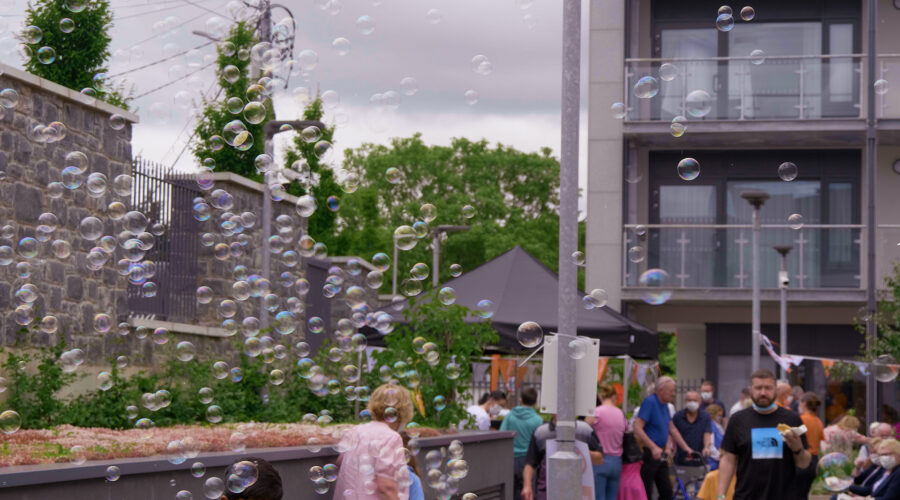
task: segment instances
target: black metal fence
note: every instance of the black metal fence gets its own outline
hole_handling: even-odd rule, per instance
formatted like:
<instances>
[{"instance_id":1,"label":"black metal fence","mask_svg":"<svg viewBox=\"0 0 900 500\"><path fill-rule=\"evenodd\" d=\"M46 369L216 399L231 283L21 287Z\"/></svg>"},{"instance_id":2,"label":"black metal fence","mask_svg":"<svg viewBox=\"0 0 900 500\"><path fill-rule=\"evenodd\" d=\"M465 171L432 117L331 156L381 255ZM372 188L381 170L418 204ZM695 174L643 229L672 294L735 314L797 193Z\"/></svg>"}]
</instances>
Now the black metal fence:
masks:
<instances>
[{"instance_id":1,"label":"black metal fence","mask_svg":"<svg viewBox=\"0 0 900 500\"><path fill-rule=\"evenodd\" d=\"M130 210L140 211L150 219L150 227L159 222L165 230L161 235L156 235L153 247L145 253L145 259L156 264L156 273L148 279L157 285L156 295L148 296L142 285L129 283L127 294L127 303L130 314L151 315L157 319L175 321L194 317L197 309L196 292L199 263L199 223L193 216L193 200L202 194L193 175L171 172L170 168L138 158L133 161L132 175L133 180Z\"/></svg>"}]
</instances>

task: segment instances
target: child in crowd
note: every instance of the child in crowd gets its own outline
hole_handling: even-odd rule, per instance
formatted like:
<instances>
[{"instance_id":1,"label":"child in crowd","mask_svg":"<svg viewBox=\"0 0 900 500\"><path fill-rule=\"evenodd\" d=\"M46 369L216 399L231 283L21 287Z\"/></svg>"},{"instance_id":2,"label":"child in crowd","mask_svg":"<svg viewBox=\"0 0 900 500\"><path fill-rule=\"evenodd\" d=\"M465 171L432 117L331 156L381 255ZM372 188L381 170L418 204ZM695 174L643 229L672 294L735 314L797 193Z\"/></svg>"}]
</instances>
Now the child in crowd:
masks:
<instances>
[{"instance_id":1,"label":"child in crowd","mask_svg":"<svg viewBox=\"0 0 900 500\"><path fill-rule=\"evenodd\" d=\"M239 493L235 493L226 488L220 500L281 500L283 494L281 477L272 465L264 459L253 457L246 457L235 461L227 468L225 476L226 485L232 474L247 475L246 469L240 471L244 462L248 462L254 465L256 469L256 480Z\"/></svg>"}]
</instances>

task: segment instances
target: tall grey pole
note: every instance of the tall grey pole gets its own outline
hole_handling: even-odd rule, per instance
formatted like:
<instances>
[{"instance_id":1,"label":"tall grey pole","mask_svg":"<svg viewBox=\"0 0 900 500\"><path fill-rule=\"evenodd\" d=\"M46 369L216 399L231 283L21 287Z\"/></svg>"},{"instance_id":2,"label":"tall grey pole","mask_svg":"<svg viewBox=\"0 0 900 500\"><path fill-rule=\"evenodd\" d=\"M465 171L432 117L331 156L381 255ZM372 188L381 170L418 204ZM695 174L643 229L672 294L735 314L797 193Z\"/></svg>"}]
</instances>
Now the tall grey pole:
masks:
<instances>
[{"instance_id":1,"label":"tall grey pole","mask_svg":"<svg viewBox=\"0 0 900 500\"><path fill-rule=\"evenodd\" d=\"M758 370L760 361L759 354L759 345L761 332L760 319L760 292L759 261L760 257L759 244L760 225L759 216L759 211L765 200L770 197L767 193L759 191L742 192L740 196L749 202L753 208L752 215L752 311L751 346L752 371Z\"/></svg>"},{"instance_id":2,"label":"tall grey pole","mask_svg":"<svg viewBox=\"0 0 900 500\"><path fill-rule=\"evenodd\" d=\"M268 173L265 173L263 181L262 226L262 242L261 269L263 278L271 281L271 254L269 240L271 232L272 204ZM269 0L262 0L261 7L262 11L259 24L260 40L266 42L271 42L271 5ZM269 326L269 313L260 299L260 322L263 329ZM274 158L274 145L271 136L266 134L264 140L264 152ZM260 73L263 68L257 67ZM258 78L262 75L258 74L254 78Z\"/></svg>"},{"instance_id":3,"label":"tall grey pole","mask_svg":"<svg viewBox=\"0 0 900 500\"><path fill-rule=\"evenodd\" d=\"M558 451L548 458L548 477L553 479L549 482L548 497L555 500L581 500L581 474L583 463L575 448L575 364L568 356L566 347L573 336L577 334L575 319L577 315L577 279L576 268L571 261L571 254L577 250L577 211L580 98L581 16L581 0L563 0L562 89L560 187L560 204L558 310L558 330L560 342L557 360L557 431Z\"/></svg>"},{"instance_id":4,"label":"tall grey pole","mask_svg":"<svg viewBox=\"0 0 900 500\"><path fill-rule=\"evenodd\" d=\"M792 248L791 246L775 246L774 248L781 256L781 268L778 276L779 280L780 296L780 355L783 356L787 353L787 290L789 283L789 276L787 270L787 255ZM786 378L787 375L783 369L779 367L780 378Z\"/></svg>"},{"instance_id":5,"label":"tall grey pole","mask_svg":"<svg viewBox=\"0 0 900 500\"><path fill-rule=\"evenodd\" d=\"M867 259L866 350L870 354L877 337L877 330L875 322L876 308L876 254L875 250L876 240L875 189L877 137L876 132L877 123L876 119L874 82L876 81L876 44L877 0L868 0L867 5L868 12L867 89L866 177L867 209L866 239ZM866 419L867 425L875 421L877 410L877 385L871 370L866 379Z\"/></svg>"}]
</instances>

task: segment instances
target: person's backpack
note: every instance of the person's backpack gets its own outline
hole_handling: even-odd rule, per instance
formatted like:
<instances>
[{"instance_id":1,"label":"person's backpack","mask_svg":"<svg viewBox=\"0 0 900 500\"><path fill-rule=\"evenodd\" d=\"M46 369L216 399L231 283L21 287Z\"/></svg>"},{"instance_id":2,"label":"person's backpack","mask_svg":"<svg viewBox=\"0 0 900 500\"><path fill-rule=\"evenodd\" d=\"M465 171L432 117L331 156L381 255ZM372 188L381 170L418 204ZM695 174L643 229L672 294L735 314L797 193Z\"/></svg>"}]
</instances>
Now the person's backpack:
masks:
<instances>
[{"instance_id":1,"label":"person's backpack","mask_svg":"<svg viewBox=\"0 0 900 500\"><path fill-rule=\"evenodd\" d=\"M623 464L639 462L642 458L642 451L635 437L633 432L626 432L623 434L622 459Z\"/></svg>"}]
</instances>

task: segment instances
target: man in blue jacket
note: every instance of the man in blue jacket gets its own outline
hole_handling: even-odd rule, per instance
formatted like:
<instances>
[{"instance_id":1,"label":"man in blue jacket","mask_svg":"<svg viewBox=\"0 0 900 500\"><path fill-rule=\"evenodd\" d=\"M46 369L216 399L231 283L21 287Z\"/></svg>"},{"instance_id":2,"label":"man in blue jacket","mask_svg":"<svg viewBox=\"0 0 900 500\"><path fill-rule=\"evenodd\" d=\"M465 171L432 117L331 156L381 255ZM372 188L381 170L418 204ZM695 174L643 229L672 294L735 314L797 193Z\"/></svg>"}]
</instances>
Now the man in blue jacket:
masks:
<instances>
[{"instance_id":1,"label":"man in blue jacket","mask_svg":"<svg viewBox=\"0 0 900 500\"><path fill-rule=\"evenodd\" d=\"M520 397L522 405L512 409L503 420L500 427L500 431L515 431L516 435L514 439L514 500L520 500L523 483L523 471L530 441L535 430L543 423L543 419L539 416L534 407L537 401L537 391L530 386L522 390Z\"/></svg>"}]
</instances>

